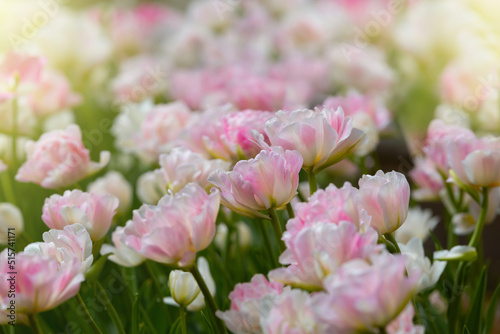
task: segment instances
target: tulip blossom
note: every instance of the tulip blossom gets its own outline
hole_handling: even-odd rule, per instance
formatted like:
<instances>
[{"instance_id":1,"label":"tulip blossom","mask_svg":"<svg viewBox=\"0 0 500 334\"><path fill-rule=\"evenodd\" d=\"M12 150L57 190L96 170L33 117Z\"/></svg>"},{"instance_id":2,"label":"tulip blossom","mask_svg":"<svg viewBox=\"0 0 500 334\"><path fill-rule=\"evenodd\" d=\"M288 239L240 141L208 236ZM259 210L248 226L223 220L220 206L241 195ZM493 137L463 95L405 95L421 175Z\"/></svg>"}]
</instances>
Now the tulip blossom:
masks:
<instances>
[{"instance_id":1,"label":"tulip blossom","mask_svg":"<svg viewBox=\"0 0 500 334\"><path fill-rule=\"evenodd\" d=\"M187 267L193 264L198 251L205 249L212 241L215 235L215 222L220 204L220 195L216 191L209 195L198 184L189 184L176 194L166 195L160 200L157 206L143 205L139 210L135 210L132 221L127 224L120 239L121 242L143 256L154 261L183 267Z\"/></svg>"},{"instance_id":2,"label":"tulip blossom","mask_svg":"<svg viewBox=\"0 0 500 334\"><path fill-rule=\"evenodd\" d=\"M362 131L353 127L352 123L352 119L344 117L344 113L341 107L336 110L325 108L321 109L317 108L314 110L297 110L290 112L280 111L266 123L266 133L272 146L280 146L286 150L297 150L303 158L303 168L311 171L315 173L342 160L352 153L360 142L364 135ZM266 148L266 144L262 140L261 136L259 140L263 148Z\"/></svg>"},{"instance_id":3,"label":"tulip blossom","mask_svg":"<svg viewBox=\"0 0 500 334\"><path fill-rule=\"evenodd\" d=\"M90 193L86 193L79 190L68 191L61 196L57 194L53 195L45 200L43 210L42 219L49 228L58 229L62 229L66 226L76 223L83 225L89 233L92 240L95 241L102 239L106 234L109 229L119 204L118 199L112 195L99 195Z\"/></svg>"},{"instance_id":4,"label":"tulip blossom","mask_svg":"<svg viewBox=\"0 0 500 334\"><path fill-rule=\"evenodd\" d=\"M259 212L273 208L282 209L296 195L299 178L299 174L302 164L302 157L295 151L277 152L279 151L261 151L254 159L239 161L230 172L225 172L219 169L211 174L207 180L220 189L222 198L222 204L234 211L246 216L253 217L267 218L267 216Z\"/></svg>"},{"instance_id":5,"label":"tulip blossom","mask_svg":"<svg viewBox=\"0 0 500 334\"><path fill-rule=\"evenodd\" d=\"M100 195L109 194L115 196L119 201L118 212L122 214L126 213L129 209L131 205L133 194L132 186L130 184L119 172L114 171L110 171L105 175L97 179L88 185L87 190L88 192Z\"/></svg>"},{"instance_id":6,"label":"tulip blossom","mask_svg":"<svg viewBox=\"0 0 500 334\"><path fill-rule=\"evenodd\" d=\"M496 138L485 138L462 138L448 143L447 148L447 156L449 164L455 175L453 177L455 181L464 183L467 185L483 187L496 187L500 186L500 139Z\"/></svg>"},{"instance_id":7,"label":"tulip blossom","mask_svg":"<svg viewBox=\"0 0 500 334\"><path fill-rule=\"evenodd\" d=\"M357 194L358 205L364 209L371 217L371 226L381 234L392 233L400 227L406 219L409 205L410 193L410 187L404 175L395 171L384 173L379 170L374 176L364 175L359 181L359 191Z\"/></svg>"},{"instance_id":8,"label":"tulip blossom","mask_svg":"<svg viewBox=\"0 0 500 334\"><path fill-rule=\"evenodd\" d=\"M9 241L9 229L11 229L10 231L15 233L15 235L19 235L23 232L24 228L24 221L22 213L18 207L13 204L7 202L5 203L0 203L0 244L7 244ZM12 233L11 236L12 239Z\"/></svg>"},{"instance_id":9,"label":"tulip blossom","mask_svg":"<svg viewBox=\"0 0 500 334\"><path fill-rule=\"evenodd\" d=\"M262 333L262 329L260 321L261 316L268 314L274 305L274 301L283 291L283 284L275 282L268 282L264 275L258 274L253 277L249 283L240 283L236 285L234 289L228 296L231 301L231 305L230 309L224 312L218 311L217 316L223 320L229 330L235 333L248 334L258 334Z\"/></svg>"},{"instance_id":10,"label":"tulip blossom","mask_svg":"<svg viewBox=\"0 0 500 334\"><path fill-rule=\"evenodd\" d=\"M414 325L413 320L415 314L415 310L412 304L410 302L404 310L400 313L398 317L391 322L387 327L386 325L386 330L388 334L425 334L425 327L421 325Z\"/></svg>"},{"instance_id":11,"label":"tulip blossom","mask_svg":"<svg viewBox=\"0 0 500 334\"><path fill-rule=\"evenodd\" d=\"M101 255L112 254L107 258L111 261L121 266L128 267L135 267L144 262L145 258L134 250L123 243L122 238L124 231L125 227L118 226L112 234L111 240L112 238L113 245L103 244L100 251ZM132 222L130 221L126 223L128 227Z\"/></svg>"},{"instance_id":12,"label":"tulip blossom","mask_svg":"<svg viewBox=\"0 0 500 334\"><path fill-rule=\"evenodd\" d=\"M167 186L166 182L163 177L155 171L150 171L143 174L138 178L137 183L136 190L137 196L142 203L156 205L161 198L167 193Z\"/></svg>"},{"instance_id":13,"label":"tulip blossom","mask_svg":"<svg viewBox=\"0 0 500 334\"><path fill-rule=\"evenodd\" d=\"M432 211L429 209L422 209L419 207L413 207L408 210L408 213L405 221L398 230L395 231L395 238L398 243L406 244L409 241L414 237L419 238L423 241L427 239L429 235L429 231L431 231L435 228L439 221L438 218L432 215Z\"/></svg>"},{"instance_id":14,"label":"tulip blossom","mask_svg":"<svg viewBox=\"0 0 500 334\"><path fill-rule=\"evenodd\" d=\"M434 200L439 198L439 193L444 187L444 182L442 177L437 170L433 162L428 158L416 157L414 167L409 174L414 183L418 186L418 189L413 190L412 195L414 199L423 201L428 200Z\"/></svg>"},{"instance_id":15,"label":"tulip blossom","mask_svg":"<svg viewBox=\"0 0 500 334\"><path fill-rule=\"evenodd\" d=\"M27 160L20 168L16 176L16 180L22 182L32 182L38 184L43 187L52 189L68 187L84 178L97 172L105 166L109 160L109 152L105 151L101 152L99 163L90 161L89 152L84 146L82 142L82 135L79 126L73 124L68 126L65 130L56 130L49 132L43 134L37 142L29 141L26 145Z\"/></svg>"},{"instance_id":16,"label":"tulip blossom","mask_svg":"<svg viewBox=\"0 0 500 334\"><path fill-rule=\"evenodd\" d=\"M419 277L416 273L412 273L407 277L405 271L405 257L400 255L396 256L384 254L373 259L373 265L362 262L353 262L340 269L335 275L331 275L324 284L328 292L314 295L312 304L315 315L319 320L329 324L331 333L374 331L387 325L403 310L414 294Z\"/></svg>"},{"instance_id":17,"label":"tulip blossom","mask_svg":"<svg viewBox=\"0 0 500 334\"><path fill-rule=\"evenodd\" d=\"M420 273L420 278L417 287L417 293L434 286L438 281L446 266L446 262L436 261L431 265L430 259L425 256L422 239L418 238L412 238L406 245L400 244L401 253L407 256L407 260L406 267L409 274L413 272Z\"/></svg>"},{"instance_id":18,"label":"tulip blossom","mask_svg":"<svg viewBox=\"0 0 500 334\"><path fill-rule=\"evenodd\" d=\"M65 265L65 263L73 261L75 258L82 263L81 271L85 274L88 270L93 262L92 247L92 242L89 234L85 228L78 223L66 226L65 226L63 230L52 229L42 235L44 242L38 242L27 245L24 251L30 254L40 254L54 258L59 261L61 265Z\"/></svg>"},{"instance_id":19,"label":"tulip blossom","mask_svg":"<svg viewBox=\"0 0 500 334\"><path fill-rule=\"evenodd\" d=\"M292 239L286 242L287 248L280 257L280 263L289 266L272 270L268 275L271 280L310 290L323 290L323 280L329 275L336 272L343 264L355 259L369 261L370 257L382 251L383 246L377 244L378 234L372 228L363 234L358 233L356 226L350 222L342 221L338 225L326 223L319 223L303 229Z\"/></svg>"},{"instance_id":20,"label":"tulip blossom","mask_svg":"<svg viewBox=\"0 0 500 334\"><path fill-rule=\"evenodd\" d=\"M163 300L166 304L186 307L190 311L199 311L205 307L205 302L203 294L201 292L197 282L191 273L178 270L171 270L169 277L169 287L172 297L165 297ZM204 257L198 257L197 266L212 296L214 296L216 292L216 286L211 274L208 262Z\"/></svg>"},{"instance_id":21,"label":"tulip blossom","mask_svg":"<svg viewBox=\"0 0 500 334\"><path fill-rule=\"evenodd\" d=\"M441 261L475 261L477 258L477 252L474 247L468 246L459 245L454 247L450 250L443 250L435 251L433 256L434 260Z\"/></svg>"},{"instance_id":22,"label":"tulip blossom","mask_svg":"<svg viewBox=\"0 0 500 334\"><path fill-rule=\"evenodd\" d=\"M39 254L30 254L23 252L16 254L16 270L17 274L14 282L8 280L11 270L8 263L8 251L6 248L0 255L0 303L2 311L5 315L1 317L0 323L6 323L10 320L6 316L12 298L8 297L11 285L15 285L16 303L16 312L18 316L34 314L52 309L78 294L80 283L84 280L84 276L81 271L82 263L76 258L70 259L63 264L51 257Z\"/></svg>"}]
</instances>

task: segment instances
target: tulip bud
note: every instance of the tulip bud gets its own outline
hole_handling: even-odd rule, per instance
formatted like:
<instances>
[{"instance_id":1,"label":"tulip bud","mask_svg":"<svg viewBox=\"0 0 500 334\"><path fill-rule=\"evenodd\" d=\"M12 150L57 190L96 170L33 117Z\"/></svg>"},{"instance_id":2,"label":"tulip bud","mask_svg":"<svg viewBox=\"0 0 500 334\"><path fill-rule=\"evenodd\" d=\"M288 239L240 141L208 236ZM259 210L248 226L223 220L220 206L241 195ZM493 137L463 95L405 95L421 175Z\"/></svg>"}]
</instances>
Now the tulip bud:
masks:
<instances>
[{"instance_id":1,"label":"tulip bud","mask_svg":"<svg viewBox=\"0 0 500 334\"><path fill-rule=\"evenodd\" d=\"M24 222L22 214L20 210L14 205L10 203L0 203L0 244L7 244L8 240L8 235L9 229L14 229L10 231L15 232L15 236L18 236L24 229Z\"/></svg>"}]
</instances>

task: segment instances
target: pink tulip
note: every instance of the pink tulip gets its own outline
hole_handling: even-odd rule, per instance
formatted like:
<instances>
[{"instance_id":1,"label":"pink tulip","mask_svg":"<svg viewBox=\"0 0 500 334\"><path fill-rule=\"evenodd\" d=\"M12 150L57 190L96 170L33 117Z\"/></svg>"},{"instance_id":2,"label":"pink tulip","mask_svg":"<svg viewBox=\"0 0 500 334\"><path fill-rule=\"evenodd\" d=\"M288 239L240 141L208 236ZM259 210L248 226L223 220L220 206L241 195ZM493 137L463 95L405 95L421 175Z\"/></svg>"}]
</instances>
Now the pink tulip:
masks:
<instances>
[{"instance_id":1,"label":"pink tulip","mask_svg":"<svg viewBox=\"0 0 500 334\"><path fill-rule=\"evenodd\" d=\"M121 266L128 267L134 267L142 263L145 259L144 257L131 248L124 244L122 240L122 236L124 235L125 227L118 226L112 234L112 239L113 245L103 244L100 251L101 255L112 254L107 258L111 261ZM127 222L127 226L132 225L132 221Z\"/></svg>"},{"instance_id":2,"label":"pink tulip","mask_svg":"<svg viewBox=\"0 0 500 334\"><path fill-rule=\"evenodd\" d=\"M8 297L12 285L14 285L17 317L46 311L54 308L76 295L84 278L81 272L81 262L77 258L66 261L63 265L53 258L38 254L29 254L22 252L16 254L15 272L17 272L14 282L7 280L12 277L11 270L8 263L8 251L6 248L0 255L0 303L3 315L0 322L5 323L10 320L6 317L12 298Z\"/></svg>"},{"instance_id":3,"label":"pink tulip","mask_svg":"<svg viewBox=\"0 0 500 334\"><path fill-rule=\"evenodd\" d=\"M122 214L127 213L131 205L133 197L133 191L132 187L122 174L116 171L109 171L108 173L92 182L87 187L87 192L101 195L108 194L115 196L119 199L119 203L118 212Z\"/></svg>"},{"instance_id":4,"label":"pink tulip","mask_svg":"<svg viewBox=\"0 0 500 334\"><path fill-rule=\"evenodd\" d=\"M89 232L91 239L95 241L102 239L106 234L109 229L119 204L118 199L112 195L107 194L101 195L83 192L79 190L68 191L64 192L63 196L55 194L45 200L43 210L42 219L49 228L62 230L65 226L78 223L84 226Z\"/></svg>"},{"instance_id":5,"label":"pink tulip","mask_svg":"<svg viewBox=\"0 0 500 334\"><path fill-rule=\"evenodd\" d=\"M315 110L297 110L290 112L279 111L276 115L266 123L266 133L272 146L280 146L286 150L297 150L302 156L304 161L303 168L315 173L340 161L347 157L356 147L364 136L364 132L352 127L352 119L344 117L344 111L340 108L336 110L324 108L320 109L316 108ZM266 144L261 142L262 147L266 149Z\"/></svg>"},{"instance_id":6,"label":"pink tulip","mask_svg":"<svg viewBox=\"0 0 500 334\"><path fill-rule=\"evenodd\" d=\"M68 126L65 130L57 130L45 133L41 136L37 142L30 141L26 144L27 160L20 168L16 176L16 180L22 182L32 182L51 189L68 187L84 178L97 172L105 166L109 160L109 152L105 151L101 152L99 163L90 161L89 152L82 143L82 137L80 128L73 124Z\"/></svg>"},{"instance_id":7,"label":"pink tulip","mask_svg":"<svg viewBox=\"0 0 500 334\"><path fill-rule=\"evenodd\" d=\"M355 225L350 222L343 221L336 224L319 222L312 226L303 229L292 239L286 242L287 249L280 255L280 263L289 266L273 270L268 274L271 280L309 290L323 290L323 280L329 275L334 273L345 263L355 259L368 261L370 257L382 251L383 247L377 244L378 234L372 228L363 234L359 233Z\"/></svg>"},{"instance_id":8,"label":"pink tulip","mask_svg":"<svg viewBox=\"0 0 500 334\"><path fill-rule=\"evenodd\" d=\"M495 187L500 186L500 139L496 138L476 138L472 139L466 138L461 138L454 141L449 142L447 146L447 156L450 167L460 181L468 185L483 187Z\"/></svg>"},{"instance_id":9,"label":"pink tulip","mask_svg":"<svg viewBox=\"0 0 500 334\"><path fill-rule=\"evenodd\" d=\"M223 320L229 330L235 333L248 334L260 334L262 331L260 320L263 315L267 314L274 305L274 300L283 292L283 284L274 282L268 282L263 274L256 274L249 283L240 283L236 285L234 289L228 296L231 301L231 305L230 309L224 312L218 311L217 316Z\"/></svg>"},{"instance_id":10,"label":"pink tulip","mask_svg":"<svg viewBox=\"0 0 500 334\"><path fill-rule=\"evenodd\" d=\"M37 83L39 80L46 62L44 58L19 54L12 52L5 54L4 60L0 62L0 77L5 80L9 80L13 82L14 76L18 76L19 83L28 82Z\"/></svg>"},{"instance_id":11,"label":"pink tulip","mask_svg":"<svg viewBox=\"0 0 500 334\"><path fill-rule=\"evenodd\" d=\"M272 208L282 209L296 195L298 184L299 174L302 164L302 157L295 151L287 151L283 153L276 151L262 151L254 159L239 161L232 170L234 171L226 172L218 170L209 175L208 180L221 190L222 204L234 211L246 216L253 217L267 218L267 215L258 212Z\"/></svg>"},{"instance_id":12,"label":"pink tulip","mask_svg":"<svg viewBox=\"0 0 500 334\"><path fill-rule=\"evenodd\" d=\"M381 234L391 233L398 229L404 222L408 213L410 194L410 187L404 175L395 171L384 173L380 170L374 176L364 175L359 181L359 191L356 197L358 206L364 209L371 218L371 226Z\"/></svg>"},{"instance_id":13,"label":"pink tulip","mask_svg":"<svg viewBox=\"0 0 500 334\"><path fill-rule=\"evenodd\" d=\"M220 196L218 192L207 195L206 191L197 184L189 184L184 188L174 195L166 195L159 201L158 206L144 205L138 210L134 211L133 218L126 226L120 241L144 257L158 262L185 267L192 265L196 257L196 253L208 247L215 235L215 221L218 213L220 202Z\"/></svg>"},{"instance_id":14,"label":"pink tulip","mask_svg":"<svg viewBox=\"0 0 500 334\"><path fill-rule=\"evenodd\" d=\"M419 276L412 273L408 278L405 272L405 257L400 255L396 256L384 254L373 258L373 264L369 265L365 262L353 262L340 269L335 275L331 275L325 283L327 293L321 293L314 296L312 304L316 316L319 320L329 324L331 333L338 333L370 332L386 326L402 311L413 296Z\"/></svg>"},{"instance_id":15,"label":"pink tulip","mask_svg":"<svg viewBox=\"0 0 500 334\"><path fill-rule=\"evenodd\" d=\"M439 193L444 187L444 183L442 177L437 170L433 162L428 158L417 157L415 160L415 165L409 174L412 179L418 188L413 191L412 196L417 200L424 200L439 199Z\"/></svg>"},{"instance_id":16,"label":"pink tulip","mask_svg":"<svg viewBox=\"0 0 500 334\"><path fill-rule=\"evenodd\" d=\"M89 234L83 225L76 223L71 225L65 226L63 230L53 229L43 234L43 238L44 242L38 242L27 245L24 251L30 254L36 253L54 258L60 262L63 265L76 259L82 263L81 271L85 274L88 270L93 262L92 247L92 242Z\"/></svg>"},{"instance_id":17,"label":"pink tulip","mask_svg":"<svg viewBox=\"0 0 500 334\"><path fill-rule=\"evenodd\" d=\"M413 305L409 303L404 310L400 313L398 317L391 322L387 327L386 325L386 330L388 334L425 334L425 327L421 325L414 325L413 320L415 312Z\"/></svg>"}]
</instances>

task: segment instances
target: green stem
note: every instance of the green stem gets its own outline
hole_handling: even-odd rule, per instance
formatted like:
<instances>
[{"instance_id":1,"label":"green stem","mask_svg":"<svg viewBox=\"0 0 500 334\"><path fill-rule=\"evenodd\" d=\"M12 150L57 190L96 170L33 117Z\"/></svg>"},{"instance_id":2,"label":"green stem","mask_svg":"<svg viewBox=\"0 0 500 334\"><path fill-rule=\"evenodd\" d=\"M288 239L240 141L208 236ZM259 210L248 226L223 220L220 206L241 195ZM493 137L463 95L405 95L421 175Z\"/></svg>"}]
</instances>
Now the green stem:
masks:
<instances>
[{"instance_id":1,"label":"green stem","mask_svg":"<svg viewBox=\"0 0 500 334\"><path fill-rule=\"evenodd\" d=\"M397 253L401 253L401 251L398 244L396 240L391 233L387 233L383 235L388 241L392 243L392 244L396 250Z\"/></svg>"},{"instance_id":2,"label":"green stem","mask_svg":"<svg viewBox=\"0 0 500 334\"><path fill-rule=\"evenodd\" d=\"M286 205L288 215L289 217L289 219L293 219L295 216L293 208L290 202Z\"/></svg>"},{"instance_id":3,"label":"green stem","mask_svg":"<svg viewBox=\"0 0 500 334\"><path fill-rule=\"evenodd\" d=\"M17 146L18 126L17 122L18 114L18 108L17 87L17 81L16 79L15 92L14 90L15 97L13 98L12 113L12 158L14 169L16 169L18 165L17 150Z\"/></svg>"},{"instance_id":4,"label":"green stem","mask_svg":"<svg viewBox=\"0 0 500 334\"><path fill-rule=\"evenodd\" d=\"M311 196L316 192L317 188L317 184L316 177L315 173L311 170L306 170L308 177L310 191L310 195L309 198Z\"/></svg>"},{"instance_id":5,"label":"green stem","mask_svg":"<svg viewBox=\"0 0 500 334\"><path fill-rule=\"evenodd\" d=\"M379 235L378 242L386 245L387 249L390 253L396 253L397 251L392 243L387 240L383 237Z\"/></svg>"},{"instance_id":6,"label":"green stem","mask_svg":"<svg viewBox=\"0 0 500 334\"><path fill-rule=\"evenodd\" d=\"M180 310L180 320L181 324L182 334L187 334L186 317L186 312L185 307L181 305L179 308Z\"/></svg>"},{"instance_id":7,"label":"green stem","mask_svg":"<svg viewBox=\"0 0 500 334\"><path fill-rule=\"evenodd\" d=\"M268 213L271 220L272 225L274 232L275 238L281 254L285 249L286 248L284 243L282 240L282 231L279 219L277 215L276 210L273 206L272 208L268 209Z\"/></svg>"},{"instance_id":8,"label":"green stem","mask_svg":"<svg viewBox=\"0 0 500 334\"><path fill-rule=\"evenodd\" d=\"M167 316L166 317L170 318L170 313L168 312L166 304L163 301L164 293L162 289L158 279L154 271L149 262L150 261L145 261L145 265L148 272L151 278L159 296L160 302L162 308L163 314ZM168 319L169 321L172 319Z\"/></svg>"},{"instance_id":9,"label":"green stem","mask_svg":"<svg viewBox=\"0 0 500 334\"><path fill-rule=\"evenodd\" d=\"M108 314L115 325L116 329L119 334L125 334L121 321L116 310L109 299L109 298L106 292L102 286L97 280L95 283L99 292L102 296L103 299L104 297L104 306L108 313Z\"/></svg>"},{"instance_id":10,"label":"green stem","mask_svg":"<svg viewBox=\"0 0 500 334\"><path fill-rule=\"evenodd\" d=\"M1 173L2 179L2 187L5 194L5 197L7 201L13 204L16 204L15 196L12 185L9 171L4 171L6 172Z\"/></svg>"},{"instance_id":11,"label":"green stem","mask_svg":"<svg viewBox=\"0 0 500 334\"><path fill-rule=\"evenodd\" d=\"M189 271L193 276L199 285L200 289L204 296L205 302L214 317L215 326L219 334L227 333L226 328L224 324L221 319L217 317L216 312L219 310L203 278L196 265L197 264L193 264L189 269Z\"/></svg>"},{"instance_id":12,"label":"green stem","mask_svg":"<svg viewBox=\"0 0 500 334\"><path fill-rule=\"evenodd\" d=\"M279 266L276 260L274 255L269 237L266 226L267 221L260 221L261 231L264 241L268 254L268 255L271 260L273 268L278 268Z\"/></svg>"},{"instance_id":13,"label":"green stem","mask_svg":"<svg viewBox=\"0 0 500 334\"><path fill-rule=\"evenodd\" d=\"M383 327L379 328L379 333L382 334L387 334L387 332L385 328L386 327Z\"/></svg>"},{"instance_id":14,"label":"green stem","mask_svg":"<svg viewBox=\"0 0 500 334\"><path fill-rule=\"evenodd\" d=\"M483 189L483 198L481 210L479 218L475 229L472 237L469 243L470 248L471 247L477 247L479 240L482 235L482 232L484 227L486 216L488 210L489 194L489 190L486 186Z\"/></svg>"},{"instance_id":15,"label":"green stem","mask_svg":"<svg viewBox=\"0 0 500 334\"><path fill-rule=\"evenodd\" d=\"M28 315L29 323L35 334L43 334L43 332L37 319L36 314L30 314Z\"/></svg>"},{"instance_id":16,"label":"green stem","mask_svg":"<svg viewBox=\"0 0 500 334\"><path fill-rule=\"evenodd\" d=\"M80 308L84 313L86 320L90 326L91 326L94 332L100 334L102 333L98 326L90 314L79 292L78 292L75 298Z\"/></svg>"}]
</instances>

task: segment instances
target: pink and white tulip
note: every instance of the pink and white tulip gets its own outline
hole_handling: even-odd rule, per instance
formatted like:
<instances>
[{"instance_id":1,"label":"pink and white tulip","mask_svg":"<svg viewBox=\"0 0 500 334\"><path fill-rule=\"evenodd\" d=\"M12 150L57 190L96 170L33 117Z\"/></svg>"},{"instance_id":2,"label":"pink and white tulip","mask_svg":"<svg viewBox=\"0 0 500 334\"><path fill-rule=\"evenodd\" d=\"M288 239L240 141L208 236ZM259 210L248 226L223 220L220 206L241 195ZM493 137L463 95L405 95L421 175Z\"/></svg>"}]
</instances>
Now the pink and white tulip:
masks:
<instances>
[{"instance_id":1,"label":"pink and white tulip","mask_svg":"<svg viewBox=\"0 0 500 334\"><path fill-rule=\"evenodd\" d=\"M425 327L421 325L416 325L412 322L415 315L415 310L412 304L410 302L404 310L400 313L398 317L391 322L387 327L386 325L386 330L388 334L425 334Z\"/></svg>"},{"instance_id":2,"label":"pink and white tulip","mask_svg":"<svg viewBox=\"0 0 500 334\"><path fill-rule=\"evenodd\" d=\"M118 212L122 214L126 213L129 209L132 203L133 191L131 184L125 179L123 175L118 172L114 171L110 171L103 176L90 183L87 187L88 192L100 195L109 194L115 196L119 201Z\"/></svg>"},{"instance_id":3,"label":"pink and white tulip","mask_svg":"<svg viewBox=\"0 0 500 334\"><path fill-rule=\"evenodd\" d=\"M380 170L374 176L364 175L359 181L360 188L356 198L359 207L362 207L371 217L371 226L381 234L392 233L402 225L406 219L409 207L410 191L410 187L404 175L395 171L384 173Z\"/></svg>"},{"instance_id":4,"label":"pink and white tulip","mask_svg":"<svg viewBox=\"0 0 500 334\"><path fill-rule=\"evenodd\" d=\"M159 262L184 267L192 265L198 252L206 248L212 241L215 235L215 221L218 213L220 202L220 195L216 191L209 195L198 184L189 184L176 194L166 195L160 200L157 206L144 205L138 210L134 211L133 218L126 226L120 239L121 242L146 258Z\"/></svg>"},{"instance_id":5,"label":"pink and white tulip","mask_svg":"<svg viewBox=\"0 0 500 334\"><path fill-rule=\"evenodd\" d=\"M302 158L298 152L294 151L279 152L277 151L262 151L254 159L239 161L232 170L234 171L226 172L218 170L209 175L208 181L220 189L222 198L222 204L234 211L246 216L253 217L267 218L267 216L258 211L266 210L273 208L282 209L296 195L299 178L299 174L302 164Z\"/></svg>"},{"instance_id":6,"label":"pink and white tulip","mask_svg":"<svg viewBox=\"0 0 500 334\"><path fill-rule=\"evenodd\" d=\"M342 160L352 153L360 142L364 135L362 131L353 127L351 118L345 118L342 108L335 110L326 108L320 109L316 108L315 110L297 110L290 112L280 111L266 123L266 133L272 146L279 146L286 150L297 150L303 158L303 168L315 173ZM262 136L259 140L263 149L268 146L262 142Z\"/></svg>"},{"instance_id":7,"label":"pink and white tulip","mask_svg":"<svg viewBox=\"0 0 500 334\"><path fill-rule=\"evenodd\" d=\"M89 233L92 240L95 241L102 239L106 234L110 227L119 204L119 200L111 194L100 195L83 192L79 190L68 191L61 195L55 194L45 200L43 210L42 219L49 228L62 230L66 226L78 223L84 226Z\"/></svg>"},{"instance_id":8,"label":"pink and white tulip","mask_svg":"<svg viewBox=\"0 0 500 334\"><path fill-rule=\"evenodd\" d=\"M231 305L230 309L224 312L218 311L217 316L223 320L229 330L235 333L248 334L258 334L262 333L262 329L260 321L261 317L267 315L273 307L275 299L282 294L284 288L282 283L270 282L262 274L258 274L253 277L249 283L240 283L236 285L234 289L228 296L231 301Z\"/></svg>"},{"instance_id":9,"label":"pink and white tulip","mask_svg":"<svg viewBox=\"0 0 500 334\"><path fill-rule=\"evenodd\" d=\"M124 244L122 240L122 236L124 236L125 227L118 226L112 234L111 240L112 238L113 245L103 244L100 251L101 255L112 254L107 258L111 261L121 266L128 267L134 267L139 265L144 262L145 258L133 249ZM130 221L126 223L128 227L132 222Z\"/></svg>"},{"instance_id":10,"label":"pink and white tulip","mask_svg":"<svg viewBox=\"0 0 500 334\"><path fill-rule=\"evenodd\" d=\"M82 142L82 135L79 126L73 124L68 126L65 130L57 130L45 133L41 136L37 142L29 141L26 145L27 160L19 169L16 176L16 180L22 182L32 182L38 184L43 187L52 189L68 187L86 177L99 171L108 163L110 155L108 151L102 151L100 157L100 163L90 161L89 151L85 147Z\"/></svg>"}]
</instances>

